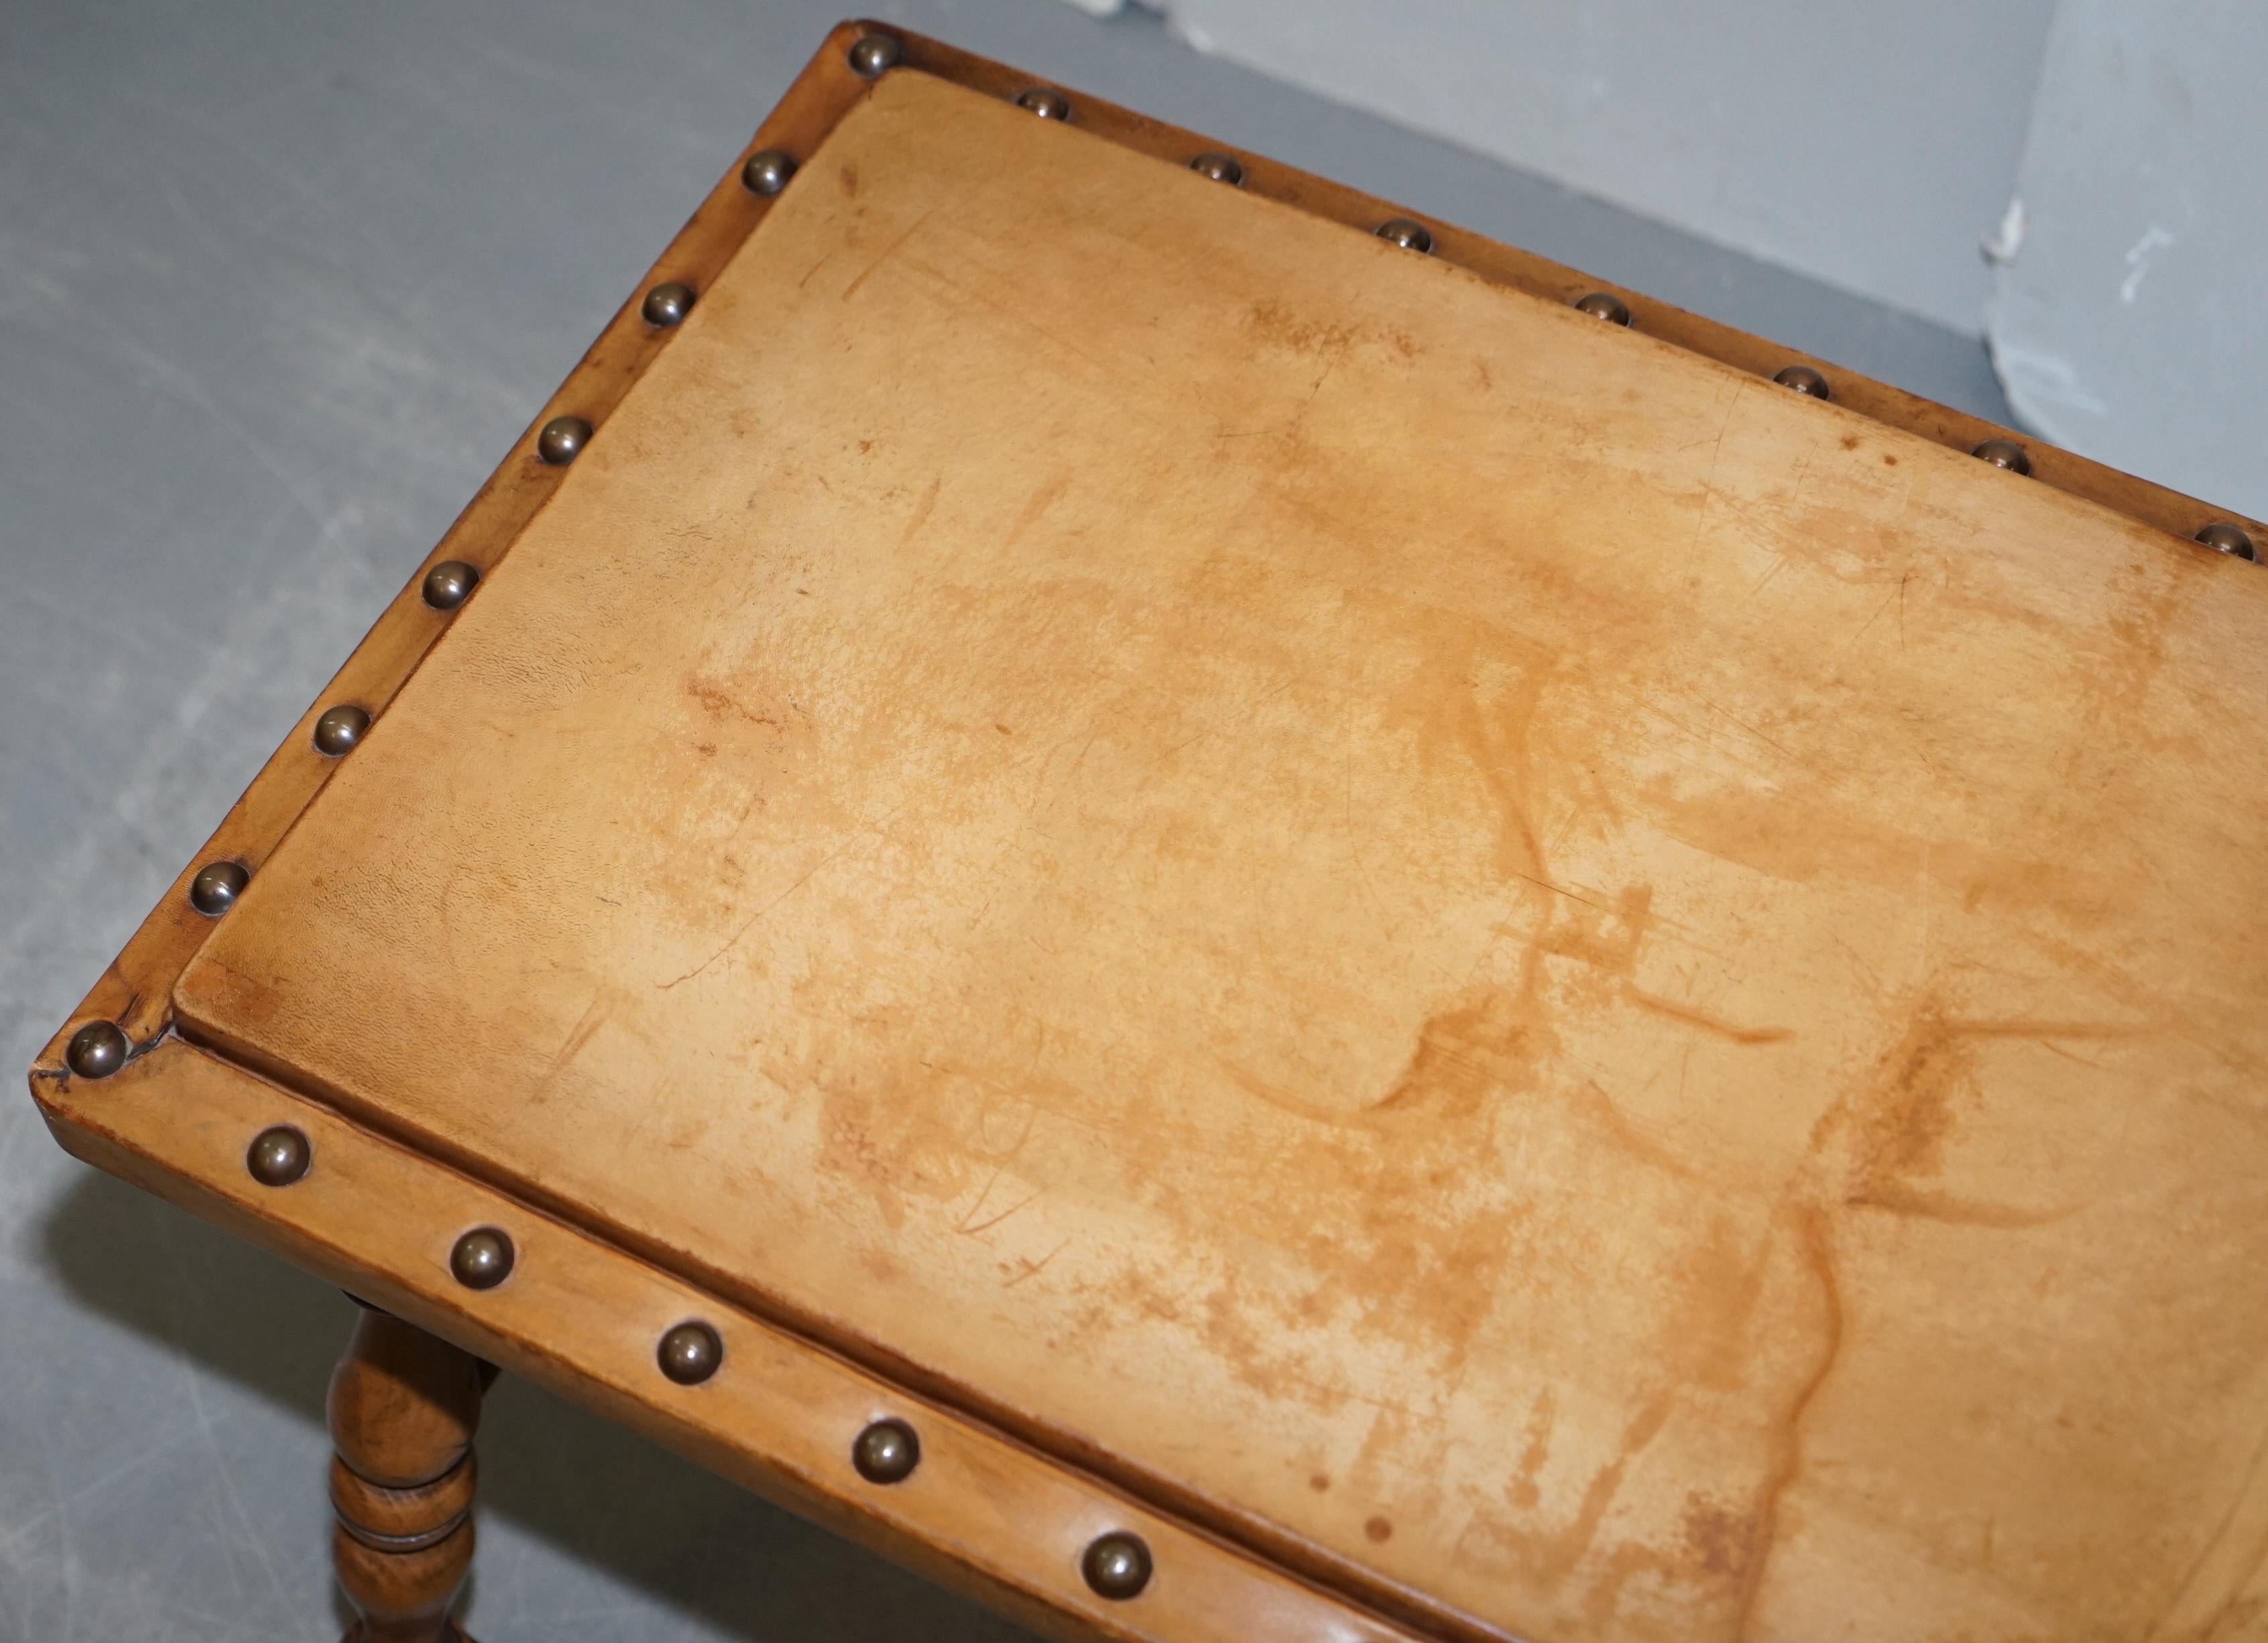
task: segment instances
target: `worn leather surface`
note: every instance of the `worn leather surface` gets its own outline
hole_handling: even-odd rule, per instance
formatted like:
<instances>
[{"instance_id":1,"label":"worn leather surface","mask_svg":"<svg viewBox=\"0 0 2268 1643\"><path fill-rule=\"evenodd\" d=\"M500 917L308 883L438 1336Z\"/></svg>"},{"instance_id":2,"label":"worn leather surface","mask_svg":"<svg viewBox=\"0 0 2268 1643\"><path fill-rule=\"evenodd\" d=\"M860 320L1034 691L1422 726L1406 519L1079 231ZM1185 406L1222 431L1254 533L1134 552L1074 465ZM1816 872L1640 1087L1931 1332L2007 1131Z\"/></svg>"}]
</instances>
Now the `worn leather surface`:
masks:
<instances>
[{"instance_id":1,"label":"worn leather surface","mask_svg":"<svg viewBox=\"0 0 2268 1643\"><path fill-rule=\"evenodd\" d=\"M182 976L187 1030L859 1350L887 1355L1217 1516L1506 1632L1556 1639L1890 1638L2239 1637L2262 1629L2264 1246L2259 816L2268 731L2228 706L2261 689L2268 599L2260 574L1861 419L916 76L895 76L830 138Z\"/></svg>"}]
</instances>

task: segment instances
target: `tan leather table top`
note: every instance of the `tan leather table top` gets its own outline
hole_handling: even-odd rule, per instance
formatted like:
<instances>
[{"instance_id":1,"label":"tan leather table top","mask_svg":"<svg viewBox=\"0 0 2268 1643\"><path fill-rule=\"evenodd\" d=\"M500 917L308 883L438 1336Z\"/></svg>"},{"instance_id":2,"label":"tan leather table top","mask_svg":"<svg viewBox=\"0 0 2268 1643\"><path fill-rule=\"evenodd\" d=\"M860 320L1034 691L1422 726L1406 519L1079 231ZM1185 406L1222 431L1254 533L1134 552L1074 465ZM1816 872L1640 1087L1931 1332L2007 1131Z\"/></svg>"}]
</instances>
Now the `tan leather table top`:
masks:
<instances>
[{"instance_id":1,"label":"tan leather table top","mask_svg":"<svg viewBox=\"0 0 2268 1643\"><path fill-rule=\"evenodd\" d=\"M2268 951L2258 937L2268 876L2268 577L1962 454L921 74L887 77L837 125L180 978L183 1031L578 1223L1231 1529L1499 1632L1556 1642L2268 1637Z\"/></svg>"}]
</instances>

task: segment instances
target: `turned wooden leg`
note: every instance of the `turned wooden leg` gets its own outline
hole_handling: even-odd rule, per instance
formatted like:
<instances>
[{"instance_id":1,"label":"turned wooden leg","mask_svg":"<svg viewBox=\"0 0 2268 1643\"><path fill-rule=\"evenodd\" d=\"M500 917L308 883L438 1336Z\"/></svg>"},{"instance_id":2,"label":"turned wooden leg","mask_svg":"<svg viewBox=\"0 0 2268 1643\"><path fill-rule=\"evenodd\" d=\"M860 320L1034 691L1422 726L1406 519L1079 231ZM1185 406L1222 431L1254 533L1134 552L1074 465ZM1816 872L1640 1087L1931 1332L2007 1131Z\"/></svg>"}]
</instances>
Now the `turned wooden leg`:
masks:
<instances>
[{"instance_id":1,"label":"turned wooden leg","mask_svg":"<svg viewBox=\"0 0 2268 1643\"><path fill-rule=\"evenodd\" d=\"M475 1542L471 1513L476 1473L472 1445L483 1390L493 1374L480 1359L388 1314L364 1308L350 1345L331 1381L327 1406L335 1451L329 1488L337 1516L333 1557L338 1578L361 1617L347 1634L347 1643L466 1643L448 1612L468 1572Z\"/></svg>"}]
</instances>

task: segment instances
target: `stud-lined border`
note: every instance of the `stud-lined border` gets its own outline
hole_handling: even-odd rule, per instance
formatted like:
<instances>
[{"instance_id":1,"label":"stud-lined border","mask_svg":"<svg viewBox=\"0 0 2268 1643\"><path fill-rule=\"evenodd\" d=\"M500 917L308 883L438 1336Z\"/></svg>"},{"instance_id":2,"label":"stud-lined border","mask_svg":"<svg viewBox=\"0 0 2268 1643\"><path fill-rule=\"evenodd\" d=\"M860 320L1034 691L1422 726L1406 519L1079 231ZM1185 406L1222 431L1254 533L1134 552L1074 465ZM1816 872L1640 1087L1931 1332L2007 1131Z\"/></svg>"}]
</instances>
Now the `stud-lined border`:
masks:
<instances>
[{"instance_id":1,"label":"stud-lined border","mask_svg":"<svg viewBox=\"0 0 2268 1643\"><path fill-rule=\"evenodd\" d=\"M61 1072L68 1032L94 1020L115 1022L137 1054L167 1029L171 985L209 931L210 917L189 895L199 872L232 866L254 874L323 785L331 763L359 739L318 735L336 709L382 711L460 607L559 487L582 440L561 454L560 428L600 429L682 320L649 318L644 305L659 286L681 286L697 299L791 181L761 188L742 173L757 157L806 159L876 78L889 72L920 71L1029 107L1039 118L1075 122L1091 134L1289 206L1381 236L1493 282L1576 307L1728 365L1955 449L2180 537L2189 551L2230 551L2233 529L2268 554L2268 526L1879 382L1795 354L1764 339L1665 304L1603 291L1592 276L1461 228L1424 223L1375 197L1263 158L1234 154L1189 133L1099 99L1061 92L1014 70L895 27L849 21L836 27L720 181L302 719L35 1063L33 1077ZM452 604L436 604L423 594L424 579L446 565L469 568L473 585Z\"/></svg>"},{"instance_id":2,"label":"stud-lined border","mask_svg":"<svg viewBox=\"0 0 2268 1643\"><path fill-rule=\"evenodd\" d=\"M257 1094L261 1126L312 1138L326 1124L390 1158L405 1178L427 1175L481 1196L492 1212L435 1236L540 1225L688 1302L673 1323L718 1319L720 1357L731 1355L722 1330L746 1330L913 1405L906 1375L869 1374L751 1312L449 1171L169 1035L172 984L233 896L195 895L197 875L228 866L253 876L446 627L564 480L568 468L785 187L874 79L888 72L923 71L1247 191L1454 264L1484 279L1581 310L1942 445L1967 450L2052 487L2186 539L2232 526L2268 549L2261 525L1865 378L1842 372L1668 305L1617 297L1576 271L1448 225L1427 225L1379 199L1263 158L1230 153L1189 133L893 27L847 23L836 29L718 185L352 655L33 1067L32 1087L61 1140L79 1155L284 1252L432 1328L685 1448L724 1471L840 1527L838 1508L786 1474L777 1418L687 1428L613 1375L612 1361L534 1341L500 1345L457 1292L453 1308L362 1259L312 1220L250 1210L232 1187L253 1180L240 1138L226 1179L166 1142L166 1126L205 1118L180 1103L152 1116L138 1104L150 1079ZM1322 1617L1299 1616L1300 1637L1364 1639L1408 1636L1300 1583L1285 1570L1300 1566L1427 1629L1474 1636L1470 1622L1241 1520L1231 1527L1252 1552L1231 1551L1184 1523L1129 1506L1119 1517L1163 1525L1259 1580L1305 1592ZM857 1510L848 1531L1037 1623L1118 1636L1151 1636L1032 1597L1055 1588L1031 1576L1031 1548L970 1573L957 1534L906 1522L864 1535ZM1120 1499L1109 1485L1001 1437L968 1417L933 1414L1022 1456L1035 1475L1086 1503ZM114 1091L151 1125L129 1137L107 1105ZM67 1044L97 1028L115 1033L67 1063ZM1205 1600L1248 1625L1252 1611L1216 1591ZM1198 1502L1171 1500L1188 1521L1217 1517ZM648 1372L660 1364L658 1337L642 1344ZM437 573L453 585L442 599L426 591ZM342 737L340 708L364 716ZM270 1192L280 1201L302 1184L298 1175ZM588 1314L589 1290L561 1296ZM1214 1635L1182 1620L1174 1637ZM519 1281L517 1257L496 1296ZM1143 1492L1171 1498L1153 1478ZM324 1202L320 1189L291 1202Z\"/></svg>"},{"instance_id":3,"label":"stud-lined border","mask_svg":"<svg viewBox=\"0 0 2268 1643\"><path fill-rule=\"evenodd\" d=\"M1419 1636L952 1411L930 1403L751 1314L173 1036L107 1079L69 1081L51 1093L48 1116L58 1139L76 1155L283 1256L373 1304L656 1439L772 1499L1050 1635L1158 1643L1238 1643L1274 1637L1309 1643L1419 1643ZM468 1282L458 1251L476 1233L507 1241L512 1255L502 1277ZM280 1131L299 1137L304 1149L293 1170L261 1170L256 1142ZM688 1374L658 1346L690 1325L712 1337ZM901 1448L875 1462L876 1428L914 1433L910 1464Z\"/></svg>"},{"instance_id":4,"label":"stud-lined border","mask_svg":"<svg viewBox=\"0 0 2268 1643\"><path fill-rule=\"evenodd\" d=\"M1465 229L1419 216L1388 201L1259 156L1246 154L1083 93L1063 93L1012 69L902 30L891 30L903 43L903 65L1012 102L1035 95L1050 99L1047 117L1067 121L1121 146L1194 169L1224 183L1435 256L1494 283L1572 306L1767 380L1793 367L1814 373L1836 403L1895 428L1974 455L1984 443L2007 440L2029 458L2029 478L2178 536L2195 551L2202 533L2219 523L2243 529L2260 555L2268 556L2268 525L2039 441L2017 431L1960 411L1670 305L1614 289L1590 275Z\"/></svg>"},{"instance_id":5,"label":"stud-lined border","mask_svg":"<svg viewBox=\"0 0 2268 1643\"><path fill-rule=\"evenodd\" d=\"M742 181L746 163L765 150L808 156L871 85L850 68L846 54L865 31L850 22L836 28L756 133L440 541L423 561L70 1018L72 1028L93 1020L115 1022L139 1055L167 1029L172 984L211 928L213 917L192 902L191 888L200 871L229 863L253 878L361 734L340 737L335 709L379 717L453 619L566 479L578 448L564 452L555 428L571 420L598 431L678 328L648 319L644 306L656 286L682 285L698 299L768 212L778 191L758 192ZM426 578L451 564L473 573L462 596L444 604L426 596ZM62 1070L62 1033L33 1069L35 1094L41 1072Z\"/></svg>"}]
</instances>

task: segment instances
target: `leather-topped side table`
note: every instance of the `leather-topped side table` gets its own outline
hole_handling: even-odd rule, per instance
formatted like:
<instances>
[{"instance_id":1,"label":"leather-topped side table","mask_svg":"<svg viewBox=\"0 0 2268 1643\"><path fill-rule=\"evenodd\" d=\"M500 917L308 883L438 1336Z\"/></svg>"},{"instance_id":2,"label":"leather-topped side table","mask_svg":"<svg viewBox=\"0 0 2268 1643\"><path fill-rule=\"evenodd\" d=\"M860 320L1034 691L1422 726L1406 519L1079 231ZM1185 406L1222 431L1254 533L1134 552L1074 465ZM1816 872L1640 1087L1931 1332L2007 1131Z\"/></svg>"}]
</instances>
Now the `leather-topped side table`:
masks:
<instances>
[{"instance_id":1,"label":"leather-topped side table","mask_svg":"<svg viewBox=\"0 0 2268 1643\"><path fill-rule=\"evenodd\" d=\"M323 1274L367 1305L332 1389L338 1568L373 1640L441 1638L472 1552L473 1431L490 1365L542 1381L1049 1632L1160 1640L2230 1639L2268 1637L2268 942L2267 590L2250 522L1340 188L879 26L843 26L33 1068L32 1090L66 1148Z\"/></svg>"}]
</instances>

